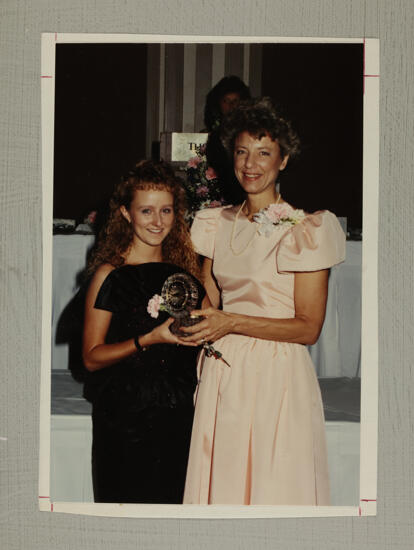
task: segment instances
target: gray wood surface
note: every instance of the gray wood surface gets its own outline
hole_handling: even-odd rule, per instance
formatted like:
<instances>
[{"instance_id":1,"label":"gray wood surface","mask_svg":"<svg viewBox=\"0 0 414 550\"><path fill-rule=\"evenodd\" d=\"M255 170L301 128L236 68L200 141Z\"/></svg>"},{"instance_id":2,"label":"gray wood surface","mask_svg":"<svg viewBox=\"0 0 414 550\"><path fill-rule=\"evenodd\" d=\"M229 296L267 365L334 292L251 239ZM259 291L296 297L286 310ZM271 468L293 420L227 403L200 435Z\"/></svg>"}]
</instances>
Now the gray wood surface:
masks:
<instances>
[{"instance_id":1,"label":"gray wood surface","mask_svg":"<svg viewBox=\"0 0 414 550\"><path fill-rule=\"evenodd\" d=\"M0 7L0 51L1 73L0 100L0 244L1 255L0 322L1 346L0 420L0 547L5 550L70 549L83 550L136 549L224 549L279 548L286 550L410 549L414 546L413 395L414 320L413 299L413 135L413 79L414 3L410 0L208 0L99 0L2 0ZM40 85L40 35L41 31L242 35L376 37L381 39L381 101L379 302L380 310L380 384L378 516L369 518L243 520L139 520L77 516L39 512L37 503L41 311L41 261L42 255L41 214Z\"/></svg>"}]
</instances>

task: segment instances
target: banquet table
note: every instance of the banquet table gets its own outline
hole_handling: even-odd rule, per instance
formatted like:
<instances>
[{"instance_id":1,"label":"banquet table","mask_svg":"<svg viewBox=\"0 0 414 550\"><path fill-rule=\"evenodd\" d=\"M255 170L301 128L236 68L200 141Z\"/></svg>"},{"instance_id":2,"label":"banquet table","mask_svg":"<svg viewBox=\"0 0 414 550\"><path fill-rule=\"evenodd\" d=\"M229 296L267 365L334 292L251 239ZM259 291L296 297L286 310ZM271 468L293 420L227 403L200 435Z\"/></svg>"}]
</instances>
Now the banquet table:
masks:
<instances>
[{"instance_id":1,"label":"banquet table","mask_svg":"<svg viewBox=\"0 0 414 550\"><path fill-rule=\"evenodd\" d=\"M309 348L318 377L355 377L360 375L361 325L361 259L362 243L358 241L346 241L346 261L332 268L330 274L327 306L325 322L318 342ZM79 286L79 276L85 268L87 253L94 241L94 235L69 234L71 235L53 235L53 278L52 301L52 369L68 369L68 342L61 342L57 336L57 328L63 312L76 293Z\"/></svg>"}]
</instances>

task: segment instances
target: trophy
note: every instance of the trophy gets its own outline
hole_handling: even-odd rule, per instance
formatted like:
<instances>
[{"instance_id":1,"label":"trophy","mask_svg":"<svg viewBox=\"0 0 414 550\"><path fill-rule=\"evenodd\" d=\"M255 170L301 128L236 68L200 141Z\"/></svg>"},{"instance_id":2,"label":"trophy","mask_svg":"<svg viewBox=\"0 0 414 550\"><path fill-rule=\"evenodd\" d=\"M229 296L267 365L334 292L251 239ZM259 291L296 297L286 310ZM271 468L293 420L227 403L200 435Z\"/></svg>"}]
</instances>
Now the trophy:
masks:
<instances>
[{"instance_id":1,"label":"trophy","mask_svg":"<svg viewBox=\"0 0 414 550\"><path fill-rule=\"evenodd\" d=\"M189 336L180 330L180 327L184 326L186 327L195 325L204 318L200 316L191 316L190 313L197 305L199 297L199 288L194 278L186 273L175 273L167 278L162 288L161 293L163 308L175 319L170 328L171 332L176 335L181 337Z\"/></svg>"},{"instance_id":2,"label":"trophy","mask_svg":"<svg viewBox=\"0 0 414 550\"><path fill-rule=\"evenodd\" d=\"M205 317L201 316L192 316L190 313L197 305L199 297L199 288L194 278L190 275L186 273L175 273L167 278L161 290L162 307L170 316L174 318L174 322L170 326L170 331L177 336L184 337L189 335L180 330L181 326L189 327L198 323ZM222 353L216 350L211 343L202 341L202 346L207 357L213 357L222 361L230 368L230 364L223 358Z\"/></svg>"}]
</instances>

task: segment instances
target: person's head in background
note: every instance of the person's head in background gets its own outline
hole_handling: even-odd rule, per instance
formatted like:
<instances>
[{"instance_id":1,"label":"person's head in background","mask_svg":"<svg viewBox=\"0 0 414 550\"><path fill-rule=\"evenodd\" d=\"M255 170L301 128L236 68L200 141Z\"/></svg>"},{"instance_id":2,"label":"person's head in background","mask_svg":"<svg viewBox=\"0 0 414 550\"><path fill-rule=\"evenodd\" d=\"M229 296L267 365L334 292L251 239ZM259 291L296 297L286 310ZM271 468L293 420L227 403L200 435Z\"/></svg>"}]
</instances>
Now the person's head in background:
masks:
<instances>
[{"instance_id":1,"label":"person's head in background","mask_svg":"<svg viewBox=\"0 0 414 550\"><path fill-rule=\"evenodd\" d=\"M250 90L239 77L233 75L224 77L213 87L207 95L204 113L204 121L207 131L210 132L219 126L223 117L233 110L241 100L249 99L251 97Z\"/></svg>"}]
</instances>

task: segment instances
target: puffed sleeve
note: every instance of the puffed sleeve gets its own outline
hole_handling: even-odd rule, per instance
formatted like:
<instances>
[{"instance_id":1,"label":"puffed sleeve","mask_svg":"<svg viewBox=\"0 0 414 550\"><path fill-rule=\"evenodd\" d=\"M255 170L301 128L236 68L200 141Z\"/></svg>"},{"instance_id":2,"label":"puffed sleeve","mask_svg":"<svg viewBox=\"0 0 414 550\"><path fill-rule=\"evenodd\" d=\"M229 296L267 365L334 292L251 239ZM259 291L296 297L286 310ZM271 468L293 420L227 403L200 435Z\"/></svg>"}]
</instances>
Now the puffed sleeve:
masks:
<instances>
[{"instance_id":1,"label":"puffed sleeve","mask_svg":"<svg viewBox=\"0 0 414 550\"><path fill-rule=\"evenodd\" d=\"M99 290L94 306L96 309L100 309L108 311L114 313L117 309L116 303L117 304L116 294L117 286L115 282L116 271L111 271L107 276L103 282Z\"/></svg>"},{"instance_id":2,"label":"puffed sleeve","mask_svg":"<svg viewBox=\"0 0 414 550\"><path fill-rule=\"evenodd\" d=\"M328 268L343 261L345 257L346 242L345 235L335 215L328 211L320 211L305 217L303 221L292 227L282 238L277 251L276 260L278 272L296 272L315 271Z\"/></svg>"},{"instance_id":3,"label":"puffed sleeve","mask_svg":"<svg viewBox=\"0 0 414 550\"><path fill-rule=\"evenodd\" d=\"M219 207L215 208L208 208L198 211L195 216L191 229L191 236L194 247L197 253L208 258L213 259L215 246L215 240L221 213L224 207Z\"/></svg>"}]
</instances>

